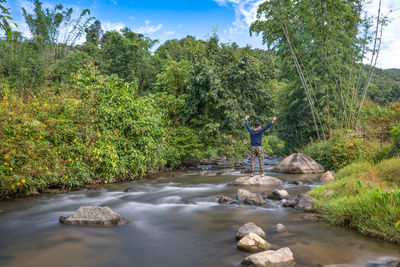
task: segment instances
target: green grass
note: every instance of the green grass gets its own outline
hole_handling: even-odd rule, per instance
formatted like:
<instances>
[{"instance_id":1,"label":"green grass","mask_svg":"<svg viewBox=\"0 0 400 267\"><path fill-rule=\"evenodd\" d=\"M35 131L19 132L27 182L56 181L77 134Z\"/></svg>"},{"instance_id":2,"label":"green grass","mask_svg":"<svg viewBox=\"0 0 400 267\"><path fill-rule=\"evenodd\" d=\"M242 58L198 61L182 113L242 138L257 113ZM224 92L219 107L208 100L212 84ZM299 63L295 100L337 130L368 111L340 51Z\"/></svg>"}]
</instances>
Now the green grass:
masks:
<instances>
[{"instance_id":1,"label":"green grass","mask_svg":"<svg viewBox=\"0 0 400 267\"><path fill-rule=\"evenodd\" d=\"M400 244L400 192L399 188L400 182L400 158L387 159L376 165L368 163L354 163L342 169L337 173L335 181L312 190L308 194L316 198L315 204L317 211L333 224L345 226L355 229L364 234L373 237L386 240ZM325 197L324 194L329 188L335 192L329 197Z\"/></svg>"}]
</instances>

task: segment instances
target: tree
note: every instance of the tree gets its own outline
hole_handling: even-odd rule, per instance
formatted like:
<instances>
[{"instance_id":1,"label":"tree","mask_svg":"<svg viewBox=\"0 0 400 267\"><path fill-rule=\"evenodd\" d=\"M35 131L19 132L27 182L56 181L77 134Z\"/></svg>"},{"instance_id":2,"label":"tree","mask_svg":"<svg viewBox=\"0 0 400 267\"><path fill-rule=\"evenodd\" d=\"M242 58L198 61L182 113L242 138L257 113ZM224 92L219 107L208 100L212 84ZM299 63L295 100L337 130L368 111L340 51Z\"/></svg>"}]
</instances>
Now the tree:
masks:
<instances>
[{"instance_id":1,"label":"tree","mask_svg":"<svg viewBox=\"0 0 400 267\"><path fill-rule=\"evenodd\" d=\"M287 95L295 97L288 102L298 102L298 104L309 108L300 108L304 113L295 113L289 110L284 111L289 114L297 114L299 120L292 120L296 125L287 122L285 131L293 131L298 129L298 124L304 124L303 133L308 132L310 138L316 137L324 140L334 128L341 127L356 127L358 107L362 105L364 94L368 87L360 89L360 76L356 74L364 56L369 35L361 36L360 31L364 28L367 34L370 26L369 20L361 19L362 1L356 0L323 1L311 0L297 1L289 0L270 0L262 3L258 8L257 21L253 23L250 29L251 33L262 34L264 43L275 50L284 62L283 71L290 82L289 88L301 91ZM381 27L374 32L381 31L383 22L378 16L377 23ZM376 54L378 48L374 44L372 53ZM296 133L304 137L296 140L306 140L302 133ZM371 79L371 71L366 79ZM286 105L285 108L289 109L292 105ZM306 130L312 127L313 131ZM297 139L291 138L291 142Z\"/></svg>"},{"instance_id":2,"label":"tree","mask_svg":"<svg viewBox=\"0 0 400 267\"><path fill-rule=\"evenodd\" d=\"M0 29L3 29L5 32L8 39L11 39L12 35L12 31L10 23L12 21L12 17L9 11L9 9L0 4ZM0 0L0 3L6 3L6 0ZM18 25L14 23L15 27L19 26Z\"/></svg>"},{"instance_id":3,"label":"tree","mask_svg":"<svg viewBox=\"0 0 400 267\"><path fill-rule=\"evenodd\" d=\"M101 22L98 20L97 20L87 28L85 29L86 35L86 42L87 44L90 43L98 47L100 45L100 41L103 34L103 31L101 26Z\"/></svg>"}]
</instances>

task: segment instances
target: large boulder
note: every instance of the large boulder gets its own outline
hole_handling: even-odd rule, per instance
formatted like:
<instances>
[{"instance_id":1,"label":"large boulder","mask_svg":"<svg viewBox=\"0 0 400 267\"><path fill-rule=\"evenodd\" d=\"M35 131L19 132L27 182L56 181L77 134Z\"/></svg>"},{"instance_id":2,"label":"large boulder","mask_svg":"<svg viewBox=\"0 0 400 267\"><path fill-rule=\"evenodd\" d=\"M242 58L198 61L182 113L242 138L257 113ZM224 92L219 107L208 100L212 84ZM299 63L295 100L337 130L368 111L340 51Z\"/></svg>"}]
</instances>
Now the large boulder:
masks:
<instances>
[{"instance_id":1,"label":"large boulder","mask_svg":"<svg viewBox=\"0 0 400 267\"><path fill-rule=\"evenodd\" d=\"M319 181L324 184L327 183L331 182L335 180L334 173L330 171L328 171L324 173L320 176Z\"/></svg>"},{"instance_id":2,"label":"large boulder","mask_svg":"<svg viewBox=\"0 0 400 267\"><path fill-rule=\"evenodd\" d=\"M298 174L321 173L325 171L323 166L319 164L310 157L304 154L300 153L294 153L284 159L276 166L270 171L275 172L281 173Z\"/></svg>"},{"instance_id":3,"label":"large boulder","mask_svg":"<svg viewBox=\"0 0 400 267\"><path fill-rule=\"evenodd\" d=\"M271 245L261 237L254 233L249 233L249 234L242 238L237 244L238 249L250 252L256 252L264 250L270 247Z\"/></svg>"},{"instance_id":4,"label":"large boulder","mask_svg":"<svg viewBox=\"0 0 400 267\"><path fill-rule=\"evenodd\" d=\"M103 225L107 226L122 225L129 223L129 220L123 217L119 214L112 211L109 207L89 206L81 206L74 214L67 218L60 216L59 221L64 224L85 225Z\"/></svg>"},{"instance_id":5,"label":"large boulder","mask_svg":"<svg viewBox=\"0 0 400 267\"><path fill-rule=\"evenodd\" d=\"M271 199L277 200L288 199L289 197L289 195L287 191L283 189L281 190L275 190L268 195L268 198Z\"/></svg>"},{"instance_id":6,"label":"large boulder","mask_svg":"<svg viewBox=\"0 0 400 267\"><path fill-rule=\"evenodd\" d=\"M252 176L254 177L247 176L238 178L233 182L230 184L235 185L242 185L257 186L261 186L280 185L284 183L280 180L274 177L266 176L261 176L257 175L259 176Z\"/></svg>"},{"instance_id":7,"label":"large boulder","mask_svg":"<svg viewBox=\"0 0 400 267\"><path fill-rule=\"evenodd\" d=\"M266 238L266 234L265 233L261 228L257 226L253 223L252 222L248 222L239 228L238 231L236 235L236 239L240 239L244 237L250 233L252 233L256 234L261 237L265 239Z\"/></svg>"},{"instance_id":8,"label":"large boulder","mask_svg":"<svg viewBox=\"0 0 400 267\"><path fill-rule=\"evenodd\" d=\"M302 195L301 197L300 195L299 201L296 203L295 208L298 209L303 210L309 212L314 210L314 203L315 199L313 197L306 195Z\"/></svg>"},{"instance_id":9,"label":"large boulder","mask_svg":"<svg viewBox=\"0 0 400 267\"><path fill-rule=\"evenodd\" d=\"M243 201L247 204L252 205L252 204L257 205L262 205L266 203L266 202L262 196L260 195L262 194L253 193L245 189L238 189L237 197L238 195L238 200Z\"/></svg>"},{"instance_id":10,"label":"large boulder","mask_svg":"<svg viewBox=\"0 0 400 267\"><path fill-rule=\"evenodd\" d=\"M245 258L242 262L242 265L246 266L263 267L288 267L294 265L294 261L293 254L289 248L285 247L278 250L269 250L250 255Z\"/></svg>"}]
</instances>

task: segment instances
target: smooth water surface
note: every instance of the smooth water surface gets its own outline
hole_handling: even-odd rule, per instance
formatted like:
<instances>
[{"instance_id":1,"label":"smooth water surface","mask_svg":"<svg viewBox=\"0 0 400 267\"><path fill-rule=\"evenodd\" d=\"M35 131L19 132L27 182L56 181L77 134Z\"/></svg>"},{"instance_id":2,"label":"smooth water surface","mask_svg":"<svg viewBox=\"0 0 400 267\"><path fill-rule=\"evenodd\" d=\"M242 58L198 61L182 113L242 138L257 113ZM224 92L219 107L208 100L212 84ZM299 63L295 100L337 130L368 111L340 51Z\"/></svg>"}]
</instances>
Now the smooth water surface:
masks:
<instances>
[{"instance_id":1,"label":"smooth water surface","mask_svg":"<svg viewBox=\"0 0 400 267\"><path fill-rule=\"evenodd\" d=\"M241 174L237 173L231 176L214 176L198 177L195 172L165 174L138 182L108 185L100 190L84 190L75 192L14 201L0 202L0 249L0 266L193 266L239 266L242 259L249 254L237 250L235 236L237 229L245 223L251 221L263 228L267 235L267 241L273 244L273 249L288 246L294 254L296 266L322 266L330 264L351 263L362 267L367 260L381 256L400 256L400 248L392 244L366 238L355 232L344 228L332 226L324 222L307 222L299 220L304 213L290 208L282 208L282 202L270 200L264 205L259 207L244 205L222 205L217 203L217 195L234 195L239 187L227 185ZM58 221L59 216L69 216L78 208L85 205L97 205L109 207L132 221L129 225L114 227L96 227L61 225ZM279 188L285 188L293 197L315 185L307 184L295 185L286 183ZM290 231L280 233L273 232L272 227L277 223L284 223ZM276 175L284 181L303 179L299 176ZM249 187L249 191L270 192L275 188ZM132 187L132 192L123 192L128 187Z\"/></svg>"}]
</instances>

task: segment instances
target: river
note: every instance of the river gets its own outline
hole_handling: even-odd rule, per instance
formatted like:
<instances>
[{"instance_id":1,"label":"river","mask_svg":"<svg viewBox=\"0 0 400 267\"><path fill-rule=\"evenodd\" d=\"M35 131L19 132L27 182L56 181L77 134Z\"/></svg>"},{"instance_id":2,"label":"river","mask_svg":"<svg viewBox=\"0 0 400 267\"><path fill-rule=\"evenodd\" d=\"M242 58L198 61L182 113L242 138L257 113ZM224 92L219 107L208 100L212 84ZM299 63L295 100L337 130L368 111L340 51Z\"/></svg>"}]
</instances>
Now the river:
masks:
<instances>
[{"instance_id":1,"label":"river","mask_svg":"<svg viewBox=\"0 0 400 267\"><path fill-rule=\"evenodd\" d=\"M0 202L0 266L175 266L238 266L247 253L237 250L235 236L238 228L245 223L250 221L263 228L267 235L267 241L273 245L273 249L287 246L292 250L297 266L321 266L332 264L349 263L364 267L366 260L382 256L400 256L400 248L395 245L365 237L352 230L330 225L322 221L301 221L302 212L289 208L283 208L280 201L268 200L264 206L234 205L217 204L216 195L231 196L237 192L238 186L227 185L241 174L237 171L230 176L197 176L195 171L188 172L172 172L154 176L138 182L112 184L105 186L99 190L85 190L39 197ZM111 227L96 227L61 225L58 221L59 216L69 216L78 208L85 205L95 205L108 206L133 222L125 226ZM298 185L286 183L278 188L284 188L293 196L310 189L314 184L306 183ZM280 233L274 232L271 228L279 222L287 226L288 231ZM284 181L303 179L302 177L293 175L274 175ZM274 188L248 187L251 192L271 192ZM132 192L123 192L128 188L132 188Z\"/></svg>"}]
</instances>

